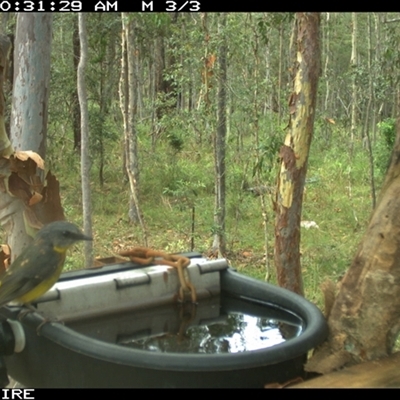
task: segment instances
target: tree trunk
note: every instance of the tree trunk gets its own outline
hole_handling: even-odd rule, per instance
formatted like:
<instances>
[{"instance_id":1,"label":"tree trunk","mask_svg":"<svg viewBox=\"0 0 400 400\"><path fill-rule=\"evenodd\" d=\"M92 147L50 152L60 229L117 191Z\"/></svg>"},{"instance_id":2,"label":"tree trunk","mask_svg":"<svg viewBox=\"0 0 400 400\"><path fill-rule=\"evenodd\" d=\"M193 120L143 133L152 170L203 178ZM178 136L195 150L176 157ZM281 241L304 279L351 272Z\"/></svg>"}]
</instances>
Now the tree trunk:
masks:
<instances>
[{"instance_id":1,"label":"tree trunk","mask_svg":"<svg viewBox=\"0 0 400 400\"><path fill-rule=\"evenodd\" d=\"M282 69L283 59L283 41L284 25L283 20L280 24L279 29L279 45L278 78L277 99L278 111L278 121L277 125L280 126L282 117L281 96L282 89L283 83L282 77L282 73L283 67Z\"/></svg>"},{"instance_id":2,"label":"tree trunk","mask_svg":"<svg viewBox=\"0 0 400 400\"><path fill-rule=\"evenodd\" d=\"M389 168L375 209L371 218L366 232L351 266L342 280L340 286L340 290L333 305L328 322L330 330L328 341L319 349L307 365L307 370L326 373L344 366L367 360L372 360L386 356L391 353L396 339L400 330L400 248L400 94L398 94L398 109L396 126L397 134Z\"/></svg>"},{"instance_id":3,"label":"tree trunk","mask_svg":"<svg viewBox=\"0 0 400 400\"><path fill-rule=\"evenodd\" d=\"M85 234L91 237L92 233L91 206L90 175L89 139L89 128L88 107L85 74L88 56L88 46L85 13L79 13L78 17L80 48L80 56L77 74L77 84L80 107L81 123L81 169L82 191L83 215L83 222ZM93 264L93 246L92 241L86 241L84 249L85 264L85 268L90 268Z\"/></svg>"},{"instance_id":4,"label":"tree trunk","mask_svg":"<svg viewBox=\"0 0 400 400\"><path fill-rule=\"evenodd\" d=\"M0 223L8 232L8 244L11 249L11 262L19 255L25 246L29 244L34 233L44 225L52 221L64 219L59 192L59 183L49 172L46 177L47 185L45 185L43 177L44 163L38 152L44 155L46 146L47 112L47 105L50 65L51 30L52 22L51 15L43 13L39 14L18 14L15 47L15 73L16 79L14 90L11 131L13 144L19 151L14 152L5 130L4 117L4 92L0 102L0 153L2 157L0 161L1 190L0 203ZM0 87L3 88L6 60L10 45L6 37L0 37ZM3 259L2 267L6 264Z\"/></svg>"},{"instance_id":5,"label":"tree trunk","mask_svg":"<svg viewBox=\"0 0 400 400\"><path fill-rule=\"evenodd\" d=\"M0 152L1 156L7 156L11 154L12 150L11 143L8 137L5 127L5 115L6 105L4 93L4 85L6 80L7 66L8 58L11 46L10 40L8 38L5 34L0 34Z\"/></svg>"},{"instance_id":6,"label":"tree trunk","mask_svg":"<svg viewBox=\"0 0 400 400\"><path fill-rule=\"evenodd\" d=\"M77 88L75 88L71 96L72 110L72 121L74 136L74 150L81 152L81 122L80 105L78 95ZM73 33L72 37L73 43L73 56L74 74L77 82L77 73L80 57L80 50L79 33L78 20L74 19Z\"/></svg>"},{"instance_id":7,"label":"tree trunk","mask_svg":"<svg viewBox=\"0 0 400 400\"><path fill-rule=\"evenodd\" d=\"M49 87L50 77L50 58L52 31L52 15L48 13L17 13L17 19L16 34L14 44L14 84L11 117L10 138L13 150L29 150L37 153L44 159L46 147ZM12 258L13 260L32 239L26 232L27 226L24 203L19 199L13 197L5 205L1 205L1 224L7 226L8 236L8 243L12 250Z\"/></svg>"},{"instance_id":8,"label":"tree trunk","mask_svg":"<svg viewBox=\"0 0 400 400\"><path fill-rule=\"evenodd\" d=\"M125 160L125 168L128 176L130 187L130 198L129 217L132 222L141 226L144 242L147 246L147 232L140 208L139 204L138 193L139 177L138 154L137 135L135 123L135 113L136 105L135 100L137 83L135 77L135 64L136 62L133 23L129 20L130 16L126 13L122 13L122 22L123 26L122 41L122 54L121 58L122 62L121 69L120 92L120 104L123 116L124 124Z\"/></svg>"},{"instance_id":9,"label":"tree trunk","mask_svg":"<svg viewBox=\"0 0 400 400\"><path fill-rule=\"evenodd\" d=\"M289 110L290 114L289 129L285 142L280 151L281 165L277 184L275 236L275 262L279 285L303 295L303 287L300 260L300 227L303 193L309 152L313 131L318 80L320 72L320 13L296 13L296 19L294 44L295 50L293 89L289 102Z\"/></svg>"},{"instance_id":10,"label":"tree trunk","mask_svg":"<svg viewBox=\"0 0 400 400\"><path fill-rule=\"evenodd\" d=\"M372 53L373 52L372 45L372 25L371 16L372 15L368 14L368 72L369 80L368 101L366 109L365 117L364 132L364 137L367 142L367 147L369 160L370 176L370 184L372 205L372 209L374 209L376 205L376 194L374 172L374 160L372 147L370 130L374 129L370 123L370 116L372 112L373 114L375 109L374 82L374 70L372 60L373 60ZM371 121L375 122L374 117Z\"/></svg>"},{"instance_id":11,"label":"tree trunk","mask_svg":"<svg viewBox=\"0 0 400 400\"><path fill-rule=\"evenodd\" d=\"M11 120L14 122L11 126L11 142L15 150L31 150L36 152L44 159L46 147L49 85L50 77L50 60L52 17L51 13L18 13L15 43L15 51L14 82L14 91Z\"/></svg>"},{"instance_id":12,"label":"tree trunk","mask_svg":"<svg viewBox=\"0 0 400 400\"><path fill-rule=\"evenodd\" d=\"M261 72L259 50L259 36L256 28L254 28L253 35L253 52L254 58L253 77L254 87L252 103L253 109L253 122L252 130L254 134L255 156L255 167L253 168L253 172L258 188L263 186L262 172L265 167L262 154L262 147L260 139L260 126L259 122L262 112L259 105L260 99L260 95L259 86L262 81L260 78ZM266 194L260 191L259 195L261 208L262 222L264 233L265 268L266 269L265 280L269 282L270 276L270 262L268 252L268 239L269 237L268 232L269 224L268 211L269 205L266 201ZM269 53L266 56L266 69L269 70ZM273 95L269 104L273 105ZM279 72L279 77L281 77L281 69ZM266 81L268 82L269 78L268 75ZM280 31L282 28L282 23L280 26ZM253 26L256 27L255 23Z\"/></svg>"},{"instance_id":13,"label":"tree trunk","mask_svg":"<svg viewBox=\"0 0 400 400\"><path fill-rule=\"evenodd\" d=\"M354 139L356 135L357 111L357 93L356 70L358 65L357 58L357 15L354 11L352 14L352 48L351 55L350 66L352 70L352 92L351 121L351 125L350 129L351 133L351 151L352 151Z\"/></svg>"},{"instance_id":14,"label":"tree trunk","mask_svg":"<svg viewBox=\"0 0 400 400\"><path fill-rule=\"evenodd\" d=\"M225 183L226 173L225 163L226 143L226 104L227 64L227 49L226 34L225 30L226 26L226 13L221 13L219 29L221 43L219 49L219 63L218 96L218 111L217 128L214 140L215 176L215 195L214 224L215 230L213 244L213 251L218 253L219 256L223 256L226 251L225 228L225 206L226 187Z\"/></svg>"},{"instance_id":15,"label":"tree trunk","mask_svg":"<svg viewBox=\"0 0 400 400\"><path fill-rule=\"evenodd\" d=\"M115 47L115 40L116 38L112 33L105 44L105 53L102 57L100 73L99 104L99 122L97 132L97 145L99 154L98 159L99 179L100 187L103 188L105 179L104 176L104 168L106 164L106 160L107 152L105 147L107 139L107 128L106 120L109 115L113 97L113 91L118 82L118 78L115 73L115 64L116 60Z\"/></svg>"},{"instance_id":16,"label":"tree trunk","mask_svg":"<svg viewBox=\"0 0 400 400\"><path fill-rule=\"evenodd\" d=\"M326 14L325 30L324 28L325 33L325 37L323 42L325 43L325 59L324 63L323 74L325 81L325 97L324 101L323 110L326 118L332 118L332 109L330 99L330 78L329 69L330 57L329 59L330 51L330 14L328 11ZM327 144L330 144L331 136L329 123L325 123L325 139Z\"/></svg>"}]
</instances>

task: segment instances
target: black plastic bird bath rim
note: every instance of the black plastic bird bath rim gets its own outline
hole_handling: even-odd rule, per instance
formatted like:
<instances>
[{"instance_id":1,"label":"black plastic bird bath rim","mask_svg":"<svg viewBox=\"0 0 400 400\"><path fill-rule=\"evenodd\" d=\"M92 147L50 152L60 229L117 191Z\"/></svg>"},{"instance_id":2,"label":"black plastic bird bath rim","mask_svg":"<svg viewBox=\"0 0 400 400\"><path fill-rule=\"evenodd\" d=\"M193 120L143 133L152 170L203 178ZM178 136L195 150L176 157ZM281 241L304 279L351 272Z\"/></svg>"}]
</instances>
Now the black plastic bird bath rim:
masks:
<instances>
[{"instance_id":1,"label":"black plastic bird bath rim","mask_svg":"<svg viewBox=\"0 0 400 400\"><path fill-rule=\"evenodd\" d=\"M326 321L318 308L300 296L289 291L242 275L229 268L220 272L221 286L222 292L243 299L247 299L257 303L271 306L296 315L303 321L303 328L300 335L282 343L265 349L227 354L197 354L157 353L125 347L91 338L59 323L43 323L43 317L37 313L29 313L21 320L26 330L31 331L30 336L40 335L41 340L49 340L54 348L60 347L64 353L68 351L73 353L74 361L77 356L81 356L86 360L97 361L107 366L131 367L133 371L160 371L164 374L179 372L185 373L209 373L229 371L239 371L235 377L241 375L240 371L247 369L256 371L260 368L269 367L278 368L277 364L286 363L284 368L288 368L292 360L296 360L295 364L302 368L307 352L320 344L326 339L328 332ZM96 386L101 387L114 385L108 372L104 372L109 376L104 382L99 375L99 382L87 381L80 381L75 384L73 378L58 382L42 384L37 386L58 387L79 387ZM19 368L16 359L22 356L17 354L6 358L7 367L12 371ZM220 385L227 387L246 386L246 382L240 383L228 375L224 383ZM122 383L118 379L114 386L141 387L143 381ZM186 384L183 379L182 387L191 386L197 386L198 382ZM32 364L33 356L25 356L24 363L29 359ZM179 383L173 382L171 386L180 387ZM154 387L166 386L156 382ZM248 379L250 387L255 387L253 383ZM297 369L291 375L298 376ZM35 351L33 344L29 351ZM210 381L206 386L214 386ZM72 371L75 366L68 366ZM150 385L147 381L142 386ZM36 384L33 380L29 384ZM27 384L21 379L22 384Z\"/></svg>"},{"instance_id":2,"label":"black plastic bird bath rim","mask_svg":"<svg viewBox=\"0 0 400 400\"><path fill-rule=\"evenodd\" d=\"M196 371L211 370L230 370L243 367L244 364L251 366L274 364L303 354L321 343L327 336L327 323L318 308L303 298L287 290L246 277L235 272L231 268L221 272L221 282L222 290L236 296L252 300L263 298L268 294L268 304L295 313L306 323L301 335L283 343L266 349L230 354L219 354L213 355L211 364L209 354L194 354L154 353L143 350L132 349L108 343L88 337L58 323L45 323L39 328L40 335L67 349L98 359L119 364L147 368L165 368L170 370L183 371L190 369ZM36 329L43 322L43 318L34 312L26 315L23 321Z\"/></svg>"}]
</instances>

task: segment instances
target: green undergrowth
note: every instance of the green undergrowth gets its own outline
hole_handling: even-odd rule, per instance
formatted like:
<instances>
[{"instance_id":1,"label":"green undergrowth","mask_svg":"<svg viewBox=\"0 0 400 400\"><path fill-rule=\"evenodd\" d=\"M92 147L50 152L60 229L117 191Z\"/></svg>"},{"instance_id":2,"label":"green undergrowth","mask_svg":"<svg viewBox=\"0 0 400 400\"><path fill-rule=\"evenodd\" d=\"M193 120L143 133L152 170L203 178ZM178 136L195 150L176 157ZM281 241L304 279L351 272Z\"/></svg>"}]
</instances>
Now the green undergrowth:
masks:
<instances>
[{"instance_id":1,"label":"green undergrowth","mask_svg":"<svg viewBox=\"0 0 400 400\"><path fill-rule=\"evenodd\" d=\"M316 138L312 144L304 199L302 220L315 221L319 229L301 229L301 257L306 297L321 307L322 298L319 286L327 278L337 281L345 272L349 266L364 232L371 212L370 180L367 154L360 142L355 142L352 155L339 136L327 145L325 140ZM212 243L214 198L213 163L213 153L210 143L186 143L178 150L161 141L152 150L149 138L143 135L139 140L141 173L140 178L141 195L140 200L147 228L150 247L170 252L190 251L192 217L193 207L195 212L194 250L206 255ZM227 198L226 233L228 250L227 257L233 267L244 274L263 280L266 275L266 255L270 265L270 282L276 283L273 258L274 230L274 216L271 196L265 197L268 208L268 255L264 248L264 230L260 206L260 198L253 195L242 186L244 181L250 186L256 184L249 161L255 152L249 137L239 153L234 145L228 146L227 163ZM95 257L108 257L123 249L144 244L141 229L128 221L129 185L123 173L120 143L107 143L104 167L104 185L100 185L97 159L93 160L91 175L92 187L92 213ZM67 219L82 226L82 214L79 155L72 151L54 148L50 151L48 165L59 180L62 199ZM82 248L79 244L71 250L65 269L76 269L82 266ZM377 180L378 188L383 175L378 175Z\"/></svg>"}]
</instances>

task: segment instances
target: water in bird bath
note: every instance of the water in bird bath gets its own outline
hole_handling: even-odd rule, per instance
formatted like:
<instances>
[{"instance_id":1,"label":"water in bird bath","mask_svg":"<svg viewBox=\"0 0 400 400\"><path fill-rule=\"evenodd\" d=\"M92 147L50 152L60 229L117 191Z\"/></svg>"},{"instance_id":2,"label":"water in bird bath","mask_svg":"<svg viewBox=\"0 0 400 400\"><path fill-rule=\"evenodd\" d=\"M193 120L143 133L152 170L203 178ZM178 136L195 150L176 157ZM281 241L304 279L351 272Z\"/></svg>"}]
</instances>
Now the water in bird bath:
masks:
<instances>
[{"instance_id":1,"label":"water in bird bath","mask_svg":"<svg viewBox=\"0 0 400 400\"><path fill-rule=\"evenodd\" d=\"M268 348L284 342L300 335L303 327L303 322L298 316L267 304L240 298L225 295L201 301L196 305L189 304L181 305L169 305L133 311L99 319L70 323L71 328L88 336L108 342L131 348L164 353L212 354L245 352Z\"/></svg>"},{"instance_id":2,"label":"water in bird bath","mask_svg":"<svg viewBox=\"0 0 400 400\"><path fill-rule=\"evenodd\" d=\"M290 338L298 335L299 327L287 325L275 319L262 318L251 315L238 312L232 312L217 321L211 321L203 325L191 326L187 328L185 332L169 333L147 337L139 339L135 338L126 338L120 341L120 344L133 348L157 352L192 353L206 354L233 353L263 349L281 343Z\"/></svg>"}]
</instances>

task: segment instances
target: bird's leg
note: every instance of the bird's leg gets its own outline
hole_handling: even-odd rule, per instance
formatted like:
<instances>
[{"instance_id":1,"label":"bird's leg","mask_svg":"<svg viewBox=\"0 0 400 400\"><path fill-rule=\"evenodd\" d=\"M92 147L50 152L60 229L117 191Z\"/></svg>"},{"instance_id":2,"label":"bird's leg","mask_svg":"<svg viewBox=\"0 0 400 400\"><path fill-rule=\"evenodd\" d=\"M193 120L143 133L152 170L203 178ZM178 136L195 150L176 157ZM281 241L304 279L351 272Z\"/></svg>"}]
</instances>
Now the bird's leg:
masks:
<instances>
[{"instance_id":1,"label":"bird's leg","mask_svg":"<svg viewBox=\"0 0 400 400\"><path fill-rule=\"evenodd\" d=\"M41 323L36 327L36 332L38 336L41 336L40 331L43 326L48 323L56 322L59 323L64 324L64 322L63 321L53 320L49 319L45 317L43 317L43 319Z\"/></svg>"},{"instance_id":2,"label":"bird's leg","mask_svg":"<svg viewBox=\"0 0 400 400\"><path fill-rule=\"evenodd\" d=\"M25 304L24 305L25 308L24 308L19 312L18 317L17 317L19 321L22 321L23 318L30 313L37 312L37 309L29 303L27 303Z\"/></svg>"},{"instance_id":3,"label":"bird's leg","mask_svg":"<svg viewBox=\"0 0 400 400\"><path fill-rule=\"evenodd\" d=\"M29 303L25 303L27 304L24 304L25 309L23 309L19 312L18 317L17 317L20 322L23 318L30 313L38 313L38 312L37 308L36 308ZM36 332L39 337L40 335L40 329L47 323L55 322L63 324L65 323L56 319L51 319L39 314L42 319L42 321L36 328Z\"/></svg>"}]
</instances>

